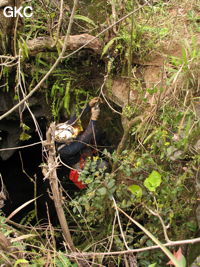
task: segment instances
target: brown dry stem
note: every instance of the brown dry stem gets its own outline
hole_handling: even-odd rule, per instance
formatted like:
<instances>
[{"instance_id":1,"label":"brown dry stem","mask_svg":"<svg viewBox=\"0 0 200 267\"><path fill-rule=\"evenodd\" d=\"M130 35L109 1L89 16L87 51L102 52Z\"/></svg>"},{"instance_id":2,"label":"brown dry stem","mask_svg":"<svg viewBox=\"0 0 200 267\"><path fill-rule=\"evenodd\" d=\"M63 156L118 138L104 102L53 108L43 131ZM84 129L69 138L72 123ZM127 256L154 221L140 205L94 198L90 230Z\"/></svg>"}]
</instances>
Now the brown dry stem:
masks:
<instances>
[{"instance_id":1,"label":"brown dry stem","mask_svg":"<svg viewBox=\"0 0 200 267\"><path fill-rule=\"evenodd\" d=\"M69 229L68 224L65 217L64 211L62 205L62 196L61 191L59 188L58 178L57 176L56 169L58 165L58 161L56 157L56 152L55 148L54 141L55 123L51 123L46 135L48 144L52 144L48 147L48 157L47 161L48 175L45 177L49 179L49 181L51 188L54 202L56 210L60 225L62 229L63 234L65 241L68 245L71 250L72 251L76 251Z\"/></svg>"}]
</instances>

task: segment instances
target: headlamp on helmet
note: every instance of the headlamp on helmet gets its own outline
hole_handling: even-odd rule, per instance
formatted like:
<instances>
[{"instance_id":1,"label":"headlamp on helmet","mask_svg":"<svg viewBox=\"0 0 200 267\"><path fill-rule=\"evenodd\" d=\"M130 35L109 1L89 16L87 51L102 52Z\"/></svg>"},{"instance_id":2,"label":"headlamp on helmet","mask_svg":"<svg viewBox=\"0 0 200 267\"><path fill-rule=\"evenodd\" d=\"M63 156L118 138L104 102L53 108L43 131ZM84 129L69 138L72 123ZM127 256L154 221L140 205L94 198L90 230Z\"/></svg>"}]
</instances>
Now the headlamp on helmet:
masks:
<instances>
[{"instance_id":1,"label":"headlamp on helmet","mask_svg":"<svg viewBox=\"0 0 200 267\"><path fill-rule=\"evenodd\" d=\"M68 143L74 139L78 134L78 129L77 129L66 123L61 123L56 126L55 135L55 141L64 143Z\"/></svg>"}]
</instances>

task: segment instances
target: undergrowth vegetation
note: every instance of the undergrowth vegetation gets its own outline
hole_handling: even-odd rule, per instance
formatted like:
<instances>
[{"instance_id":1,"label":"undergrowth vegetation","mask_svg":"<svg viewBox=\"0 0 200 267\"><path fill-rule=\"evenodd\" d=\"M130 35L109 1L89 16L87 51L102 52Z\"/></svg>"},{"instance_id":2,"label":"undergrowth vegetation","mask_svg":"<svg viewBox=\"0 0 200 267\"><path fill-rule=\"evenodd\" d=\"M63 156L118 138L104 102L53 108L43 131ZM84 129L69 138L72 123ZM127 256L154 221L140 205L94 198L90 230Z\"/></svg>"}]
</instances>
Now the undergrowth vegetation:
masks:
<instances>
[{"instance_id":1,"label":"undergrowth vegetation","mask_svg":"<svg viewBox=\"0 0 200 267\"><path fill-rule=\"evenodd\" d=\"M130 100L123 104L121 116L124 131L121 135L125 140L120 151L118 144L114 143L115 151L107 149L101 151L102 157L109 162L111 170L97 169L97 158L88 161L80 178L88 187L72 196L65 191L63 200L66 216L72 235L74 243L78 250L84 252L109 252L147 247L157 244L161 248L153 251L144 251L137 253L138 266L163 266L174 257L168 249L164 250L158 242L166 243L171 241L197 238L199 231L196 211L199 188L200 143L199 139L200 129L200 92L200 51L199 46L200 34L200 9L197 1L150 1L142 7L142 1L119 1L106 1L106 6L100 1L90 1L90 10L82 15L83 5L79 7L72 34L86 32L94 35L133 9L139 10L109 30L102 38L104 44L101 57L90 54L79 53L71 58L64 60L51 74L41 89L50 108L50 116L52 120L58 121L69 116L73 109L79 110L91 97L101 93L99 83L94 83L95 78L101 81L106 78L113 80L120 77L127 79L129 86L129 92L137 95L135 101ZM2 213L1 215L1 232L11 240L11 247L2 249L0 263L9 266L78 266L77 258L69 257L69 250L62 242L62 234L59 228L55 228L49 223L46 229L39 225L35 226L19 225L8 226ZM57 52L42 53L30 58L25 43L28 39L45 35L56 36L56 25L59 13L59 8L54 1L43 1L44 5L32 0L35 12L33 20L25 19L23 30L19 31L18 46L22 51L24 65L21 74L23 84L29 92L48 70L60 51L59 41L56 45ZM126 255L95 257L89 256L88 263L92 266L130 266ZM182 245L182 260L176 266L185 267L185 257L189 266L200 253L193 255L189 246ZM64 15L60 32L65 35L71 7L65 4ZM147 67L156 67L156 81L146 75ZM8 68L4 67L0 74L8 85L9 73ZM153 237L120 212L119 209L141 224ZM96 6L105 12L105 18L98 14ZM136 117L140 118L129 127L129 123ZM116 132L109 129L109 134L115 138ZM149 70L154 77L154 69ZM111 109L108 116L112 116Z\"/></svg>"}]
</instances>

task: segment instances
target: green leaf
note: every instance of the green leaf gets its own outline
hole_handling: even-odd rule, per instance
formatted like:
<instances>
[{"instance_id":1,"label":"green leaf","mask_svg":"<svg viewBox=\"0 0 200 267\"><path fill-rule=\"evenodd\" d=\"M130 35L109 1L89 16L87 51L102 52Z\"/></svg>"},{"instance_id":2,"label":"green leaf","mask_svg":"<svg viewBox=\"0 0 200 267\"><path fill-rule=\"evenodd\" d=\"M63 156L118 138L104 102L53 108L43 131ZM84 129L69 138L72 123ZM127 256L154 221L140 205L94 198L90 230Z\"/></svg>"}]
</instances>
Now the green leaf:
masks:
<instances>
[{"instance_id":1,"label":"green leaf","mask_svg":"<svg viewBox=\"0 0 200 267\"><path fill-rule=\"evenodd\" d=\"M22 141L29 140L31 137L32 136L24 132L23 131L20 135L20 138L18 138Z\"/></svg>"},{"instance_id":2,"label":"green leaf","mask_svg":"<svg viewBox=\"0 0 200 267\"><path fill-rule=\"evenodd\" d=\"M153 264L148 265L148 267L155 267L157 263L153 263Z\"/></svg>"},{"instance_id":3,"label":"green leaf","mask_svg":"<svg viewBox=\"0 0 200 267\"><path fill-rule=\"evenodd\" d=\"M70 261L63 253L59 252L58 257L56 259L56 266L59 267L78 267L76 263L71 263Z\"/></svg>"},{"instance_id":4,"label":"green leaf","mask_svg":"<svg viewBox=\"0 0 200 267\"><path fill-rule=\"evenodd\" d=\"M29 262L27 260L23 259L19 259L15 262L14 267L15 267L19 265L20 267L21 265L22 264L28 264Z\"/></svg>"},{"instance_id":5,"label":"green leaf","mask_svg":"<svg viewBox=\"0 0 200 267\"><path fill-rule=\"evenodd\" d=\"M108 189L111 189L115 184L115 180L113 179L111 179L108 183L107 185Z\"/></svg>"},{"instance_id":6,"label":"green leaf","mask_svg":"<svg viewBox=\"0 0 200 267\"><path fill-rule=\"evenodd\" d=\"M69 90L70 92L70 87L71 81L68 81L66 87L64 99L63 98L64 102L63 105L66 110L69 115L70 113L69 107L70 105L70 94Z\"/></svg>"},{"instance_id":7,"label":"green leaf","mask_svg":"<svg viewBox=\"0 0 200 267\"><path fill-rule=\"evenodd\" d=\"M183 254L180 260L178 260L178 261L181 267L186 267L186 259Z\"/></svg>"},{"instance_id":8,"label":"green leaf","mask_svg":"<svg viewBox=\"0 0 200 267\"><path fill-rule=\"evenodd\" d=\"M142 196L142 190L140 186L136 185L132 185L128 187L128 190L131 191L132 194L139 198Z\"/></svg>"},{"instance_id":9,"label":"green leaf","mask_svg":"<svg viewBox=\"0 0 200 267\"><path fill-rule=\"evenodd\" d=\"M95 27L96 27L96 23L95 25L94 21L87 17L82 15L75 15L74 18L75 19L81 20L90 24L94 26Z\"/></svg>"},{"instance_id":10,"label":"green leaf","mask_svg":"<svg viewBox=\"0 0 200 267\"><path fill-rule=\"evenodd\" d=\"M113 44L114 42L114 41L122 39L125 39L122 37L115 37L109 41L104 47L102 53L101 57L102 56L103 56Z\"/></svg>"},{"instance_id":11,"label":"green leaf","mask_svg":"<svg viewBox=\"0 0 200 267\"><path fill-rule=\"evenodd\" d=\"M152 171L152 173L147 177L149 178L146 178L144 182L144 186L151 191L155 191L158 186L160 186L161 182L161 175L156 171Z\"/></svg>"},{"instance_id":12,"label":"green leaf","mask_svg":"<svg viewBox=\"0 0 200 267\"><path fill-rule=\"evenodd\" d=\"M21 50L24 57L28 58L29 57L28 52L28 47L25 40L21 37L20 36L20 41L18 41L18 44Z\"/></svg>"},{"instance_id":13,"label":"green leaf","mask_svg":"<svg viewBox=\"0 0 200 267\"><path fill-rule=\"evenodd\" d=\"M93 182L93 179L92 178L88 178L85 180L84 181L85 184L89 184Z\"/></svg>"},{"instance_id":14,"label":"green leaf","mask_svg":"<svg viewBox=\"0 0 200 267\"><path fill-rule=\"evenodd\" d=\"M105 187L103 187L97 190L97 191L100 195L104 196L102 195L106 195L107 191Z\"/></svg>"},{"instance_id":15,"label":"green leaf","mask_svg":"<svg viewBox=\"0 0 200 267\"><path fill-rule=\"evenodd\" d=\"M23 130L24 131L29 131L30 129L30 127L24 123L21 123L20 126Z\"/></svg>"}]
</instances>

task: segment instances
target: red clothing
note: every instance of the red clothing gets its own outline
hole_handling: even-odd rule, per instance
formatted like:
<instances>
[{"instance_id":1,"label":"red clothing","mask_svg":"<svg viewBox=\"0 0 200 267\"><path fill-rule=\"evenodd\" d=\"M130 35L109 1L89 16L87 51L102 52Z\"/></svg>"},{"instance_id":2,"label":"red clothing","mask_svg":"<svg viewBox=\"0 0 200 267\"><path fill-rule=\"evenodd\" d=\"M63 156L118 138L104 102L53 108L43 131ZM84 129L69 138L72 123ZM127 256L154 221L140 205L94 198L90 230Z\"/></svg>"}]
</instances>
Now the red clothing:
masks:
<instances>
[{"instance_id":1,"label":"red clothing","mask_svg":"<svg viewBox=\"0 0 200 267\"><path fill-rule=\"evenodd\" d=\"M86 186L82 181L78 181L79 175L79 174L78 170L72 169L71 169L69 174L69 178L79 189L83 189L87 187ZM82 170L84 169L85 161L83 157L81 155L79 163L81 171Z\"/></svg>"},{"instance_id":2,"label":"red clothing","mask_svg":"<svg viewBox=\"0 0 200 267\"><path fill-rule=\"evenodd\" d=\"M79 175L78 170L73 170L71 169L70 171L69 178L79 189L83 189L87 187L86 186L85 183L84 185L82 181L78 181Z\"/></svg>"}]
</instances>

